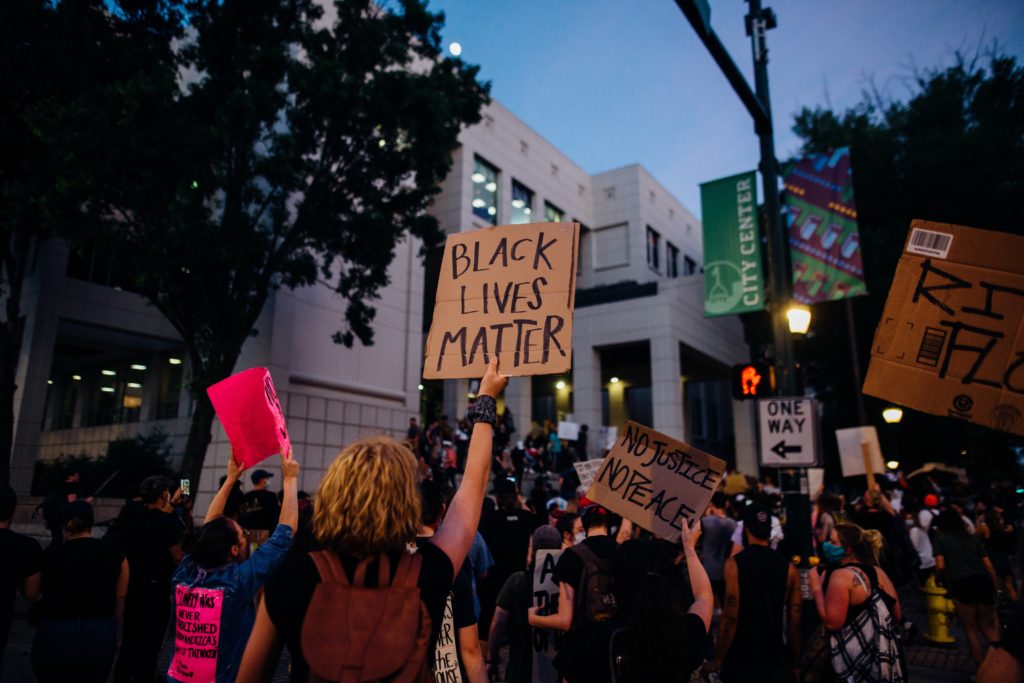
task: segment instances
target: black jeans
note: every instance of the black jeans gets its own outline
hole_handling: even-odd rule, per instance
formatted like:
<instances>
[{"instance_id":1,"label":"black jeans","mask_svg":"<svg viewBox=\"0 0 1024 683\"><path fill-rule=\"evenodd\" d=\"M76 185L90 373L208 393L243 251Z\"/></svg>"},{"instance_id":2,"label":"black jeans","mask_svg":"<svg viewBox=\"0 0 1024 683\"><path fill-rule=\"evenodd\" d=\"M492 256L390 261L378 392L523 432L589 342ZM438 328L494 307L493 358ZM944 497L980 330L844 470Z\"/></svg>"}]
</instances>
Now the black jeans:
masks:
<instances>
[{"instance_id":1,"label":"black jeans","mask_svg":"<svg viewBox=\"0 0 1024 683\"><path fill-rule=\"evenodd\" d=\"M153 683L157 673L158 658L161 650L171 610L170 584L162 582L147 582L130 588L126 598L122 644L115 669L114 683Z\"/></svg>"},{"instance_id":2,"label":"black jeans","mask_svg":"<svg viewBox=\"0 0 1024 683\"><path fill-rule=\"evenodd\" d=\"M105 683L113 666L116 650L116 618L109 618L53 621L43 621L38 625L31 652L32 668L39 683L63 683L70 681L85 683Z\"/></svg>"}]
</instances>

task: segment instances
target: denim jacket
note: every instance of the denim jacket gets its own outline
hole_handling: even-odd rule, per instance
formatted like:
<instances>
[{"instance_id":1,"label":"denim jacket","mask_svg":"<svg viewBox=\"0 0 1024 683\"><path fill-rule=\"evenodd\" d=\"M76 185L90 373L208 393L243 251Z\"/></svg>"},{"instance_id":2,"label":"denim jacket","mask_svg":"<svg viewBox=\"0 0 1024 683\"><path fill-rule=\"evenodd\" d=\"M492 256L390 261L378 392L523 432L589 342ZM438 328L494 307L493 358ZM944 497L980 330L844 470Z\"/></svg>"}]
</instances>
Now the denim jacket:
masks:
<instances>
[{"instance_id":1,"label":"denim jacket","mask_svg":"<svg viewBox=\"0 0 1024 683\"><path fill-rule=\"evenodd\" d=\"M283 561L292 544L292 530L290 526L279 524L269 538L244 562L230 564L210 570L202 570L190 556L186 555L178 567L172 579L175 586L182 585L192 588L223 589L223 598L216 670L216 683L229 683L235 680L244 650L255 621L255 596L273 572ZM170 674L167 680L176 681ZM179 683L197 683L191 681Z\"/></svg>"}]
</instances>

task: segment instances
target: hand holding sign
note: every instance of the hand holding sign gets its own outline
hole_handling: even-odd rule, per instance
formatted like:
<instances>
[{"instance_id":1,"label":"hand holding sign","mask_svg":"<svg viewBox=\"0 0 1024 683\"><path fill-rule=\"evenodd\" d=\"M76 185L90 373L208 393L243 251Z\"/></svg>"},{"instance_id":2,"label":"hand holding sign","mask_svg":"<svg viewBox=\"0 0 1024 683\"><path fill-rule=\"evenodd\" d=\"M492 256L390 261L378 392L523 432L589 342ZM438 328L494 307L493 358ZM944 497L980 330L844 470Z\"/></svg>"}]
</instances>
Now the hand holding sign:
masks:
<instances>
[{"instance_id":1,"label":"hand holding sign","mask_svg":"<svg viewBox=\"0 0 1024 683\"><path fill-rule=\"evenodd\" d=\"M481 380L478 395L485 395L495 399L501 395L507 386L509 381L508 376L499 373L499 360L498 356L493 356L488 364L484 375Z\"/></svg>"},{"instance_id":2,"label":"hand holding sign","mask_svg":"<svg viewBox=\"0 0 1024 683\"><path fill-rule=\"evenodd\" d=\"M227 464L227 480L233 483L239 480L246 467L246 465L239 463L237 459L235 458L233 448Z\"/></svg>"}]
</instances>

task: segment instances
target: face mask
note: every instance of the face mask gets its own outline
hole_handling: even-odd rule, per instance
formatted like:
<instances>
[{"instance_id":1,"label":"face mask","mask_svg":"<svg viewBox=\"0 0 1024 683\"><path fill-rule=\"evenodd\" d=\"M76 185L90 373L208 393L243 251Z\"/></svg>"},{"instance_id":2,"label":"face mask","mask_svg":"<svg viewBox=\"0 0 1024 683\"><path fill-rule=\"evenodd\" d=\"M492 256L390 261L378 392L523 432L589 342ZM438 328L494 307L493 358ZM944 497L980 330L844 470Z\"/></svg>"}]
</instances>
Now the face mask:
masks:
<instances>
[{"instance_id":1,"label":"face mask","mask_svg":"<svg viewBox=\"0 0 1024 683\"><path fill-rule=\"evenodd\" d=\"M574 536L573 541L574 545L577 545L583 542L586 538L586 532L577 532Z\"/></svg>"},{"instance_id":2,"label":"face mask","mask_svg":"<svg viewBox=\"0 0 1024 683\"><path fill-rule=\"evenodd\" d=\"M910 519L905 519L905 524L907 528L912 528L914 525L914 520Z\"/></svg>"},{"instance_id":3,"label":"face mask","mask_svg":"<svg viewBox=\"0 0 1024 683\"><path fill-rule=\"evenodd\" d=\"M845 548L840 545L835 545L828 541L823 542L823 550L825 557L826 563L832 564L842 560L845 556Z\"/></svg>"}]
</instances>

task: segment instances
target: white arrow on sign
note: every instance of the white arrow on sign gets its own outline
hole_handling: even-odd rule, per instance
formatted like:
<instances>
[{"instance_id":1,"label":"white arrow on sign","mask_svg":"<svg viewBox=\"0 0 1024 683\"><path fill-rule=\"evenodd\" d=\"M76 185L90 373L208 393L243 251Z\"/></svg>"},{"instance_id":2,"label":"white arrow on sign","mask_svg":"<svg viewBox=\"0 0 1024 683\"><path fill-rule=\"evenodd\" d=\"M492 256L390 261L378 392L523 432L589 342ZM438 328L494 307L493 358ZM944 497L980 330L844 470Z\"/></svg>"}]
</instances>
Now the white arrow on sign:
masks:
<instances>
[{"instance_id":1,"label":"white arrow on sign","mask_svg":"<svg viewBox=\"0 0 1024 683\"><path fill-rule=\"evenodd\" d=\"M759 450L759 461L762 466L771 467L806 467L816 465L818 461L817 440L818 413L816 403L813 399L800 397L781 397L758 400Z\"/></svg>"}]
</instances>

